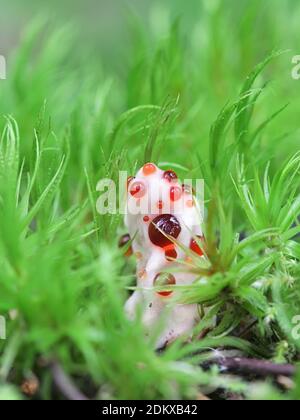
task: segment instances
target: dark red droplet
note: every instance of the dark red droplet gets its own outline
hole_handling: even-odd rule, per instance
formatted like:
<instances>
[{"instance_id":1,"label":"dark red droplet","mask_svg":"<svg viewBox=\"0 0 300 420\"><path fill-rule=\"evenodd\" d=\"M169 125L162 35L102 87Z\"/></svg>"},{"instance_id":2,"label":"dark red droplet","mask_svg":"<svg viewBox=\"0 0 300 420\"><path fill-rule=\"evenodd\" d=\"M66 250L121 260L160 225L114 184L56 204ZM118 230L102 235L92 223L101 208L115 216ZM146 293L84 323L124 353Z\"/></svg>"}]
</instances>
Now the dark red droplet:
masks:
<instances>
[{"instance_id":1,"label":"dark red droplet","mask_svg":"<svg viewBox=\"0 0 300 420\"><path fill-rule=\"evenodd\" d=\"M181 232L181 227L179 222L175 216L169 214L165 214L156 217L149 226L149 237L152 243L157 246L164 248L169 245L174 243L164 235L170 236L175 239L177 239Z\"/></svg>"},{"instance_id":2,"label":"dark red droplet","mask_svg":"<svg viewBox=\"0 0 300 420\"><path fill-rule=\"evenodd\" d=\"M194 238L191 239L190 248L191 250L200 256L204 256L202 255L204 254L202 250ZM201 241L203 241L204 238L201 236L197 236L198 240L198 242Z\"/></svg>"},{"instance_id":3,"label":"dark red droplet","mask_svg":"<svg viewBox=\"0 0 300 420\"><path fill-rule=\"evenodd\" d=\"M154 282L154 286L158 287L165 286L169 286L176 285L176 281L175 277L171 274L167 273L160 273L155 277ZM162 291L161 292L157 292L160 296L167 297L169 296L174 292L170 291Z\"/></svg>"},{"instance_id":4,"label":"dark red droplet","mask_svg":"<svg viewBox=\"0 0 300 420\"><path fill-rule=\"evenodd\" d=\"M173 182L177 180L178 178L177 174L173 171L171 170L169 170L164 172L163 177L164 178L170 182Z\"/></svg>"},{"instance_id":5,"label":"dark red droplet","mask_svg":"<svg viewBox=\"0 0 300 420\"><path fill-rule=\"evenodd\" d=\"M182 194L182 190L181 188L177 186L172 186L170 190L170 200L174 202L179 200L181 198Z\"/></svg>"},{"instance_id":6,"label":"dark red droplet","mask_svg":"<svg viewBox=\"0 0 300 420\"><path fill-rule=\"evenodd\" d=\"M176 245L172 244L164 248L165 252L165 256L167 261L172 262L170 261L176 260L178 255L176 251L175 246Z\"/></svg>"},{"instance_id":7,"label":"dark red droplet","mask_svg":"<svg viewBox=\"0 0 300 420\"><path fill-rule=\"evenodd\" d=\"M130 257L132 254L133 256L133 250L131 246L129 246L129 244L131 240L131 238L129 234L126 234L122 236L119 241L119 248L125 248L126 246L126 251L124 255L127 257Z\"/></svg>"},{"instance_id":8,"label":"dark red droplet","mask_svg":"<svg viewBox=\"0 0 300 420\"><path fill-rule=\"evenodd\" d=\"M138 198L142 198L146 193L146 189L145 185L141 182L136 182L132 184L130 188L130 193L133 197Z\"/></svg>"},{"instance_id":9,"label":"dark red droplet","mask_svg":"<svg viewBox=\"0 0 300 420\"><path fill-rule=\"evenodd\" d=\"M150 221L150 217L148 216L144 216L144 218L143 219L145 223L149 222Z\"/></svg>"}]
</instances>

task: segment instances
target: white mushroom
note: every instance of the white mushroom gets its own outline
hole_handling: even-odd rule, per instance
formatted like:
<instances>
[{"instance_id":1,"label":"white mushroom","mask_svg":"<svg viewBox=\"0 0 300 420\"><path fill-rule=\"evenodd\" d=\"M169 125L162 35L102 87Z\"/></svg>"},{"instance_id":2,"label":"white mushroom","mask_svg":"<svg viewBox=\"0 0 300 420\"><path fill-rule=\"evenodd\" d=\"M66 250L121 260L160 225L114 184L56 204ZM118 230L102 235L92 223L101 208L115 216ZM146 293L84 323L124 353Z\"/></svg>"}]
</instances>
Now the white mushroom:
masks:
<instances>
[{"instance_id":1,"label":"white mushroom","mask_svg":"<svg viewBox=\"0 0 300 420\"><path fill-rule=\"evenodd\" d=\"M198 205L191 189L180 184L175 173L171 171L163 171L153 164L146 164L139 171L135 177L128 180L127 213L125 217L125 223L132 241L132 250L137 260L137 289L127 301L125 308L127 314L130 319L134 319L140 305L143 316L143 322L148 332L154 328L163 321L164 328L157 342L157 348L161 348L181 335L190 333L199 318L198 305L194 304L189 305L175 304L172 298L175 292L155 290L153 286L172 285L184 285L191 284L196 278L194 274L173 271L171 275L172 269L180 267L176 260L184 260L187 256L185 251L170 240L170 236L179 243L201 255L201 250L195 237L202 237L201 222L201 216ZM181 270L184 265L180 265Z\"/></svg>"}]
</instances>

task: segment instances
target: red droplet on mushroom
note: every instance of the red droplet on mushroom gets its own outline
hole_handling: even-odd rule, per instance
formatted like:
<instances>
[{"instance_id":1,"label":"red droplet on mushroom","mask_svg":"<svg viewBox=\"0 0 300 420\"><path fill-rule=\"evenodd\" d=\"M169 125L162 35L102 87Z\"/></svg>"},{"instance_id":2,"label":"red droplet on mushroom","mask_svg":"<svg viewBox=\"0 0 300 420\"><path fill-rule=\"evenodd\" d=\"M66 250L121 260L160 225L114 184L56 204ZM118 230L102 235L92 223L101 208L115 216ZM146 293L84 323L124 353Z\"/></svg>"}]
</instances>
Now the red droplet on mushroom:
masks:
<instances>
[{"instance_id":1,"label":"red droplet on mushroom","mask_svg":"<svg viewBox=\"0 0 300 420\"><path fill-rule=\"evenodd\" d=\"M128 246L131 240L131 238L129 234L126 234L122 236L119 241L119 248L129 247L128 248L124 254L127 257L131 257L129 256L133 255L133 250L131 246L128 247Z\"/></svg>"},{"instance_id":2,"label":"red droplet on mushroom","mask_svg":"<svg viewBox=\"0 0 300 420\"><path fill-rule=\"evenodd\" d=\"M138 198L143 198L146 193L146 189L145 185L141 182L134 182L130 188L130 193L133 197Z\"/></svg>"},{"instance_id":3,"label":"red droplet on mushroom","mask_svg":"<svg viewBox=\"0 0 300 420\"><path fill-rule=\"evenodd\" d=\"M175 277L171 274L167 273L160 273L155 277L154 282L154 286L159 287L163 286L167 286L176 285L176 281ZM174 292L170 291L160 291L162 292L157 292L160 296L165 297L171 296L170 295Z\"/></svg>"},{"instance_id":4,"label":"red droplet on mushroom","mask_svg":"<svg viewBox=\"0 0 300 420\"><path fill-rule=\"evenodd\" d=\"M146 223L150 221L150 217L148 216L144 216L143 221Z\"/></svg>"},{"instance_id":5,"label":"red droplet on mushroom","mask_svg":"<svg viewBox=\"0 0 300 420\"><path fill-rule=\"evenodd\" d=\"M186 206L190 208L194 207L194 201L193 200L189 200L186 202Z\"/></svg>"},{"instance_id":6,"label":"red droplet on mushroom","mask_svg":"<svg viewBox=\"0 0 300 420\"><path fill-rule=\"evenodd\" d=\"M181 198L182 194L182 189L180 187L174 186L170 188L170 200L174 202L179 200Z\"/></svg>"},{"instance_id":7,"label":"red droplet on mushroom","mask_svg":"<svg viewBox=\"0 0 300 420\"><path fill-rule=\"evenodd\" d=\"M157 208L160 210L162 210L164 206L164 205L163 201L159 200L157 204Z\"/></svg>"},{"instance_id":8,"label":"red droplet on mushroom","mask_svg":"<svg viewBox=\"0 0 300 420\"><path fill-rule=\"evenodd\" d=\"M181 227L179 222L175 216L169 214L165 214L156 217L149 226L149 230L148 231L150 240L153 244L162 248L163 248L174 243L168 238L164 235L167 235L175 239L177 239L181 232Z\"/></svg>"},{"instance_id":9,"label":"red droplet on mushroom","mask_svg":"<svg viewBox=\"0 0 300 420\"><path fill-rule=\"evenodd\" d=\"M127 178L127 190L128 190L130 183L136 178L133 176L131 176Z\"/></svg>"},{"instance_id":10,"label":"red droplet on mushroom","mask_svg":"<svg viewBox=\"0 0 300 420\"><path fill-rule=\"evenodd\" d=\"M177 174L173 171L171 170L169 170L164 172L163 177L164 178L168 181L171 182L175 182L178 178Z\"/></svg>"},{"instance_id":11,"label":"red droplet on mushroom","mask_svg":"<svg viewBox=\"0 0 300 420\"><path fill-rule=\"evenodd\" d=\"M148 163L143 166L143 171L144 175L148 176L151 175L156 172L156 168L157 169L155 165L151 163Z\"/></svg>"},{"instance_id":12,"label":"red droplet on mushroom","mask_svg":"<svg viewBox=\"0 0 300 420\"><path fill-rule=\"evenodd\" d=\"M178 255L176 251L175 246L176 245L172 244L164 248L165 252L165 256L167 261L171 261L176 260Z\"/></svg>"},{"instance_id":13,"label":"red droplet on mushroom","mask_svg":"<svg viewBox=\"0 0 300 420\"><path fill-rule=\"evenodd\" d=\"M194 238L192 238L190 244L190 249L194 252L200 256L203 256L203 252L201 248L197 242ZM204 238L200 236L197 236L197 237L199 241L203 241Z\"/></svg>"}]
</instances>

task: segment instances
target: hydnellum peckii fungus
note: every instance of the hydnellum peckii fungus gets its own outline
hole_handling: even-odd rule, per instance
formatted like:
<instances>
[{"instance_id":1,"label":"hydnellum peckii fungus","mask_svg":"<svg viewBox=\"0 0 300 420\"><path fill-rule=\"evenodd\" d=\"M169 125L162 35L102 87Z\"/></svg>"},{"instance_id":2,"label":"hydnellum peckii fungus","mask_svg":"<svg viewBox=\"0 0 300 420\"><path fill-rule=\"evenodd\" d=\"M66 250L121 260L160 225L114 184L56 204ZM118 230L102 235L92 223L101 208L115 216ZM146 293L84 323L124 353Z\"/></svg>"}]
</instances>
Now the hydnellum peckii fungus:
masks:
<instances>
[{"instance_id":1,"label":"hydnellum peckii fungus","mask_svg":"<svg viewBox=\"0 0 300 420\"><path fill-rule=\"evenodd\" d=\"M173 298L176 293L176 286L191 284L197 276L182 269L186 266L181 262L189 257L184 249L189 249L201 256L202 252L197 238L202 238L201 217L199 207L191 187L179 183L176 173L172 171L162 171L155 165L150 163L143 166L135 177L128 178L127 210L125 218L125 223L129 233L119 244L122 245L131 238L132 242L131 249L127 249L126 255L134 254L137 261L137 289L127 301L125 309L129 318L134 319L138 312L138 307L142 307L143 323L149 332L163 320L164 329L157 342L157 348L161 348L178 337L191 331L199 318L199 310L196 304L185 304L175 303ZM162 289L167 285L167 290Z\"/></svg>"}]
</instances>

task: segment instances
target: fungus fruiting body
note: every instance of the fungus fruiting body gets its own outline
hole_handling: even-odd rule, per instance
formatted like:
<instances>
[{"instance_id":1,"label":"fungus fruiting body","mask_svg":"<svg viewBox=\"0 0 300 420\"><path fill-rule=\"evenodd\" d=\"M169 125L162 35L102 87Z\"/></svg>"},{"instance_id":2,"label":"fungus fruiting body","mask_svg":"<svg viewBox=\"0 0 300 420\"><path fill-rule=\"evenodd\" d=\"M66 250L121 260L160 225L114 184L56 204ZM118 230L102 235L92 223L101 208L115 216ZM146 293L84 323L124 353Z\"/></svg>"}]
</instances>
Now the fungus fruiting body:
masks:
<instances>
[{"instance_id":1,"label":"fungus fruiting body","mask_svg":"<svg viewBox=\"0 0 300 420\"><path fill-rule=\"evenodd\" d=\"M137 284L138 288L127 301L125 309L129 318L133 319L142 309L143 321L148 332L155 328L158 323L164 322L164 329L157 341L157 348L161 348L183 334L189 334L199 317L199 312L196 304L187 305L175 303L173 299L177 294L176 287L191 284L196 278L195 274L190 274L188 267L181 263L189 258L193 261L188 254L193 252L201 257L203 253L199 245L202 236L201 223L201 214L192 189L180 183L176 173L172 170L164 171L152 163L146 163L134 177L130 177L128 182L127 209L125 219L125 224L132 239L132 251L136 257ZM130 210L134 208L134 213Z\"/></svg>"}]
</instances>

